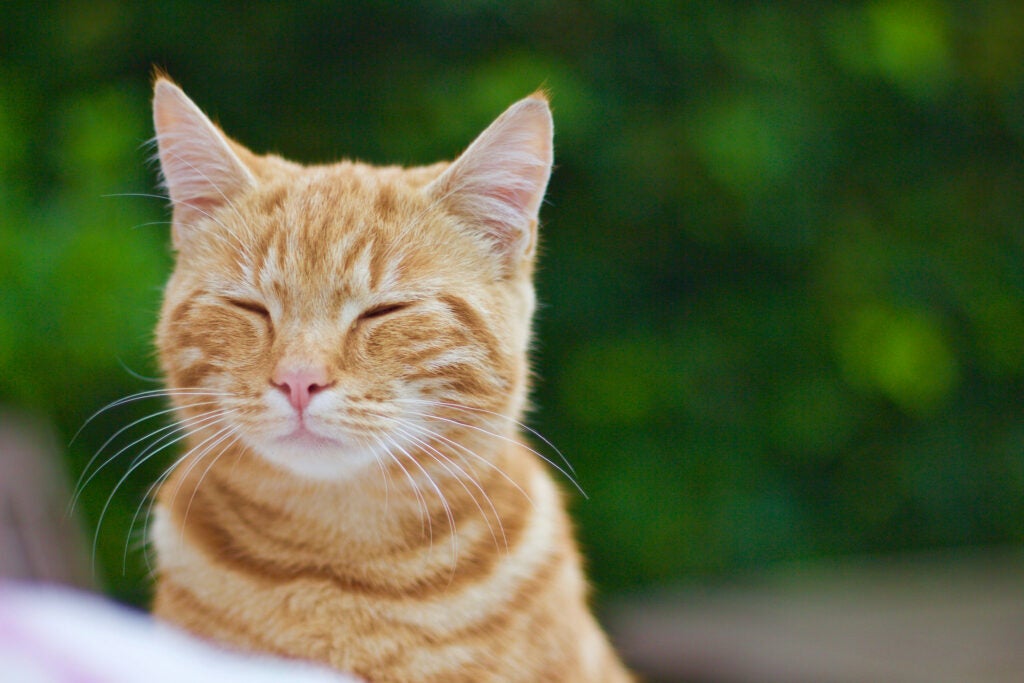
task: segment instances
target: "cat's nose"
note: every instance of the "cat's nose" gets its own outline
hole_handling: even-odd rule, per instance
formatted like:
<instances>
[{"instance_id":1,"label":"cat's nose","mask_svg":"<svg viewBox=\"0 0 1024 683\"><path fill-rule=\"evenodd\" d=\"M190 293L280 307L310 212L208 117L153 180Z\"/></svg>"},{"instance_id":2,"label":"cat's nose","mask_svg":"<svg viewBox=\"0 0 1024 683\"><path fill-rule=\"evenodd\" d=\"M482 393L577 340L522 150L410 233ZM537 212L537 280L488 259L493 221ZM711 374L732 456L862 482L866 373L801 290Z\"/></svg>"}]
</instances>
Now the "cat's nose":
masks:
<instances>
[{"instance_id":1,"label":"cat's nose","mask_svg":"<svg viewBox=\"0 0 1024 683\"><path fill-rule=\"evenodd\" d=\"M279 366L271 378L272 384L285 394L294 408L300 413L308 406L314 394L332 385L325 367L299 367Z\"/></svg>"}]
</instances>

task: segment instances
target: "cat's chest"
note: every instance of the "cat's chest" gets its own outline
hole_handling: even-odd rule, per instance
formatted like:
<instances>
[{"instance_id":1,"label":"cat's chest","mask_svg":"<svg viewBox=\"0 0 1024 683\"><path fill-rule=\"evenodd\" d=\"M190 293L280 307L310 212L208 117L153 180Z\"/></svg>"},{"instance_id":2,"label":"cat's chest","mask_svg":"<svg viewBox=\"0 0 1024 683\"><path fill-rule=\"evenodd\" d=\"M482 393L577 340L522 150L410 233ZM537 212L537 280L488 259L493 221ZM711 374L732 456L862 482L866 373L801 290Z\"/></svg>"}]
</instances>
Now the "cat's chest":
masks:
<instances>
[{"instance_id":1,"label":"cat's chest","mask_svg":"<svg viewBox=\"0 0 1024 683\"><path fill-rule=\"evenodd\" d=\"M157 510L150 536L158 551L160 576L154 610L158 616L212 639L240 649L270 651L282 656L316 660L351 671L361 669L365 642L358 634L379 617L379 609L363 596L340 590L325 579L309 576L283 580L234 567L207 555L170 523L166 511Z\"/></svg>"},{"instance_id":2,"label":"cat's chest","mask_svg":"<svg viewBox=\"0 0 1024 683\"><path fill-rule=\"evenodd\" d=\"M413 601L344 589L327 578L308 577L277 582L209 563L194 550L184 549L184 554L176 556L173 579L160 582L154 610L157 616L226 646L249 651L270 652L278 656L313 661L380 683L418 679L417 674L423 656L439 658L430 668L438 667L445 657L432 641L431 630L415 622L423 620L437 624L445 623L441 604L425 610ZM175 592L189 595L186 600L162 598ZM448 661L459 664L461 657Z\"/></svg>"}]
</instances>

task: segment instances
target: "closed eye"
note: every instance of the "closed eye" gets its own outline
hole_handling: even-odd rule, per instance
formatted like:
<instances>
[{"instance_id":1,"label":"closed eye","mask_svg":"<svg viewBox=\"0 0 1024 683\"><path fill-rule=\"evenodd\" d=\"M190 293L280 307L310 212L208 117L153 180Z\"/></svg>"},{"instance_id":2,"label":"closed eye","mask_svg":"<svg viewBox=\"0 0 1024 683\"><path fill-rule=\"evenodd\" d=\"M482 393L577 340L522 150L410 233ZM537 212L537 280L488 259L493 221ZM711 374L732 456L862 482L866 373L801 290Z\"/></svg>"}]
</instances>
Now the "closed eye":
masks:
<instances>
[{"instance_id":1,"label":"closed eye","mask_svg":"<svg viewBox=\"0 0 1024 683\"><path fill-rule=\"evenodd\" d=\"M360 320L367 320L381 318L407 308L411 304L407 302L397 302L393 303L384 304L372 307L363 312L360 316Z\"/></svg>"},{"instance_id":2,"label":"closed eye","mask_svg":"<svg viewBox=\"0 0 1024 683\"><path fill-rule=\"evenodd\" d=\"M262 304L256 301L243 299L232 299L226 300L230 305L234 307L260 316L266 319L270 320L270 314L267 308Z\"/></svg>"}]
</instances>

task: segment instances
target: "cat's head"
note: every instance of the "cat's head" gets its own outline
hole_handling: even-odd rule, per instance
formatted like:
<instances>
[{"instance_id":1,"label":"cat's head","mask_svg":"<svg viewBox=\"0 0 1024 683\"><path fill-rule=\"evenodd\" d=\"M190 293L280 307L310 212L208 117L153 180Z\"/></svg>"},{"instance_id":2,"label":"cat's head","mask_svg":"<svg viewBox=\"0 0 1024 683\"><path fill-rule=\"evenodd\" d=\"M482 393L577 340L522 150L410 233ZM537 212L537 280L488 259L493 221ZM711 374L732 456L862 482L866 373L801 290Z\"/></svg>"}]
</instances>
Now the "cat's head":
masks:
<instances>
[{"instance_id":1,"label":"cat's head","mask_svg":"<svg viewBox=\"0 0 1024 683\"><path fill-rule=\"evenodd\" d=\"M350 163L306 167L272 156L258 156L226 137L176 85L161 77L155 85L154 112L160 163L172 206L176 266L167 287L157 338L161 363L182 420L197 436L192 446L200 456L236 442L292 473L317 478L349 477L380 458L480 447L463 443L489 433L505 438L527 399L527 352L534 301L532 275L538 213L552 164L552 123L546 99L537 94L510 106L454 163L406 169Z\"/></svg>"}]
</instances>

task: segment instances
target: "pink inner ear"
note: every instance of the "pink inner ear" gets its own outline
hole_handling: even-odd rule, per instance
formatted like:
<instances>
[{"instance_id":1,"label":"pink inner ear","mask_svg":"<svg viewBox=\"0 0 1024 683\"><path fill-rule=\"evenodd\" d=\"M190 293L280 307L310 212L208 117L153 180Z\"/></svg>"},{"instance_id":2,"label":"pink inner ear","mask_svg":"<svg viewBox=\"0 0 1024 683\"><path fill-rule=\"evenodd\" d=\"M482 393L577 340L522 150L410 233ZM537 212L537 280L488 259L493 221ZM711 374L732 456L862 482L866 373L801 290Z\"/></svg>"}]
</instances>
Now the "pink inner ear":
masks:
<instances>
[{"instance_id":1,"label":"pink inner ear","mask_svg":"<svg viewBox=\"0 0 1024 683\"><path fill-rule=\"evenodd\" d=\"M219 201L211 197L203 196L198 196L191 199L185 200L174 201L174 207L176 214L181 216L184 222L193 222L202 217L209 218L215 210L226 203L223 200Z\"/></svg>"},{"instance_id":2,"label":"pink inner ear","mask_svg":"<svg viewBox=\"0 0 1024 683\"><path fill-rule=\"evenodd\" d=\"M178 87L164 79L156 83L154 98L154 117L160 161L166 187L174 206L176 242L181 230L185 230L231 200L230 196L254 182L251 173L231 149L225 137L201 111Z\"/></svg>"},{"instance_id":3,"label":"pink inner ear","mask_svg":"<svg viewBox=\"0 0 1024 683\"><path fill-rule=\"evenodd\" d=\"M435 195L447 202L454 211L466 217L470 222L483 226L488 236L506 259L520 258L529 254L536 220L550 174L552 159L552 126L549 108L543 99L529 98L515 104L485 130L430 188Z\"/></svg>"},{"instance_id":4,"label":"pink inner ear","mask_svg":"<svg viewBox=\"0 0 1024 683\"><path fill-rule=\"evenodd\" d=\"M511 207L514 214L519 214L522 218L514 225L519 226L525 224L526 231L510 225L508 219L503 216L481 216L481 221L488 229L489 236L498 244L502 251L512 253L524 238L529 237L531 224L536 221L536 211L530 211L530 205L533 200L532 192L521 188L496 186L480 190L482 195L497 204ZM527 245L523 244L524 251Z\"/></svg>"}]
</instances>

